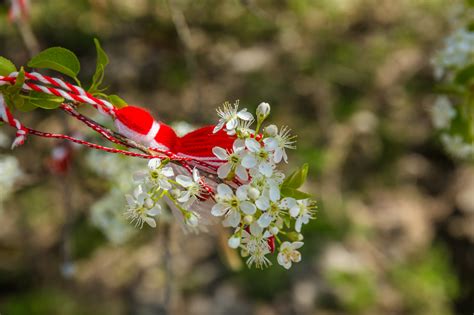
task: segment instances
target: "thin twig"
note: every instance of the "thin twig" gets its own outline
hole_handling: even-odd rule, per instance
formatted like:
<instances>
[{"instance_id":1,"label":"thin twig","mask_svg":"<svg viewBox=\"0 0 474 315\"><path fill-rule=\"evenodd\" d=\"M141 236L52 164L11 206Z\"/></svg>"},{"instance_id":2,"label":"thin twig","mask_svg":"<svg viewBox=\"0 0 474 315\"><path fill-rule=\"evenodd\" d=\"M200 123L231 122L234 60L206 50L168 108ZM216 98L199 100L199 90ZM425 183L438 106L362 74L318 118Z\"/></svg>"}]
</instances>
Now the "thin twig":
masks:
<instances>
[{"instance_id":1,"label":"thin twig","mask_svg":"<svg viewBox=\"0 0 474 315\"><path fill-rule=\"evenodd\" d=\"M39 44L37 39L32 30L30 25L28 21L24 19L20 19L19 21L15 22L15 24L26 47L30 56L30 57L35 55L38 54L39 50Z\"/></svg>"}]
</instances>

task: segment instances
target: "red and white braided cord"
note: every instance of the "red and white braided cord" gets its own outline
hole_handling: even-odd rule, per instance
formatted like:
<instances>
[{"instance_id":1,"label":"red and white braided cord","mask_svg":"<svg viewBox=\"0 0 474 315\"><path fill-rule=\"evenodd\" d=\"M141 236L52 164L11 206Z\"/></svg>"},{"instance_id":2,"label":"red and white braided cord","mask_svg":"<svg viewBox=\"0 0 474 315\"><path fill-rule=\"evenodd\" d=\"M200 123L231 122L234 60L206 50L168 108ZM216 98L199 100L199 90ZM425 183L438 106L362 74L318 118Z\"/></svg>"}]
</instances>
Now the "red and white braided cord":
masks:
<instances>
[{"instance_id":1,"label":"red and white braided cord","mask_svg":"<svg viewBox=\"0 0 474 315\"><path fill-rule=\"evenodd\" d=\"M16 137L11 147L12 149L18 146L23 144L25 142L28 131L16 118L14 118L7 106L3 96L0 92L0 120L1 120L7 123L13 127L17 129L16 136Z\"/></svg>"},{"instance_id":2,"label":"red and white braided cord","mask_svg":"<svg viewBox=\"0 0 474 315\"><path fill-rule=\"evenodd\" d=\"M10 8L8 14L9 20L12 22L18 21L23 18L27 18L29 14L29 1L27 0L10 0L11 3Z\"/></svg>"}]
</instances>

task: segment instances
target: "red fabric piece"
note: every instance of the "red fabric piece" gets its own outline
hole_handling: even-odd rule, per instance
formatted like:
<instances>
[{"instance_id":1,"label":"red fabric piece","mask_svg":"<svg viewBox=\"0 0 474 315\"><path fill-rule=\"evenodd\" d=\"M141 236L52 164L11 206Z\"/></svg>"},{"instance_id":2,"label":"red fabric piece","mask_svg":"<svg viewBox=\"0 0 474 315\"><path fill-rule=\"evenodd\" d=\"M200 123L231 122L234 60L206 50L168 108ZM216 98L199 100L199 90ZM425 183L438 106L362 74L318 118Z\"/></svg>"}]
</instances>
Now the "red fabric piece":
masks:
<instances>
[{"instance_id":1,"label":"red fabric piece","mask_svg":"<svg viewBox=\"0 0 474 315\"><path fill-rule=\"evenodd\" d=\"M191 132L180 138L178 140L174 148L175 152L198 157L215 157L212 151L213 148L217 146L221 147L227 150L231 150L235 137L227 135L227 133L221 130L217 133L213 133L214 126L206 126Z\"/></svg>"},{"instance_id":2,"label":"red fabric piece","mask_svg":"<svg viewBox=\"0 0 474 315\"><path fill-rule=\"evenodd\" d=\"M123 124L130 129L142 135L146 135L151 128L154 120L151 114L146 110L140 107L134 106L126 106L115 111L116 115L116 119L118 119Z\"/></svg>"},{"instance_id":3,"label":"red fabric piece","mask_svg":"<svg viewBox=\"0 0 474 315\"><path fill-rule=\"evenodd\" d=\"M207 126L191 132L182 137L178 137L173 129L167 125L160 122L160 128L155 138L156 142L167 147L172 152L176 154L180 153L190 156L202 158L216 158L211 150L217 146L221 147L227 150L231 150L235 137L227 135L225 131L221 130L216 133L213 133L214 126ZM116 110L115 114L117 119L128 128L136 132L138 136L147 134L150 130L153 124L154 119L148 111L142 108L134 106L128 106Z\"/></svg>"}]
</instances>

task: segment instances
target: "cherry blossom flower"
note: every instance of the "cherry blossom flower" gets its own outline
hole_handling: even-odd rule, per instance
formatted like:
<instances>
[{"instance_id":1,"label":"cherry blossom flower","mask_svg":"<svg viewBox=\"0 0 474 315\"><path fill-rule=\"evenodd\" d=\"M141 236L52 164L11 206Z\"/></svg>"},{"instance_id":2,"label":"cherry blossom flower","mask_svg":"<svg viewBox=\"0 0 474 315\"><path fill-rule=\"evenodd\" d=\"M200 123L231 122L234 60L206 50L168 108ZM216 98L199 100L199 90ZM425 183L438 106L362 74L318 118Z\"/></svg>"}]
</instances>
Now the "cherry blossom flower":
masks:
<instances>
[{"instance_id":1,"label":"cherry blossom flower","mask_svg":"<svg viewBox=\"0 0 474 315\"><path fill-rule=\"evenodd\" d=\"M266 138L263 141L265 145L266 150L271 151L269 152L274 152L273 159L274 163L280 163L282 159L287 163L288 161L288 157L285 149L296 149L295 142L295 136L291 135L291 131L288 127L284 126L272 137Z\"/></svg>"},{"instance_id":2,"label":"cherry blossom flower","mask_svg":"<svg viewBox=\"0 0 474 315\"><path fill-rule=\"evenodd\" d=\"M273 174L274 165L270 162L273 158L272 153L267 150L256 140L252 138L245 139L245 145L249 152L245 155L242 161L242 165L246 168L250 169L255 168L261 173L268 177L269 177Z\"/></svg>"},{"instance_id":3,"label":"cherry blossom flower","mask_svg":"<svg viewBox=\"0 0 474 315\"><path fill-rule=\"evenodd\" d=\"M228 152L220 147L214 147L213 152L216 157L223 161L227 161L227 162L218 167L217 173L219 177L224 179L229 177L229 174L235 173L240 180L247 181L248 179L248 174L245 168L241 164L245 153L244 148L245 150L244 142L238 139L234 142L233 147L233 152Z\"/></svg>"},{"instance_id":4,"label":"cherry blossom flower","mask_svg":"<svg viewBox=\"0 0 474 315\"><path fill-rule=\"evenodd\" d=\"M283 183L285 176L284 174L278 171L273 171L271 176L268 177L255 170L250 170L250 174L253 180L250 183L251 186L257 188L261 192L269 197L271 201L275 201L279 200L281 195L280 190L280 185Z\"/></svg>"},{"instance_id":5,"label":"cherry blossom flower","mask_svg":"<svg viewBox=\"0 0 474 315\"><path fill-rule=\"evenodd\" d=\"M169 190L173 187L169 181L169 178L174 176L174 172L172 168L168 166L164 166L159 158L153 158L148 163L148 171L140 171L134 174L135 181L148 184L152 184L153 188L165 190Z\"/></svg>"},{"instance_id":6,"label":"cherry blossom flower","mask_svg":"<svg viewBox=\"0 0 474 315\"><path fill-rule=\"evenodd\" d=\"M250 268L254 263L257 268L262 268L271 265L270 260L265 256L271 252L270 247L268 243L268 239L271 235L268 231L264 231L258 224L254 223L249 226L249 231L245 230L242 231L242 240L241 240L243 252L243 256L249 256L246 263Z\"/></svg>"},{"instance_id":7,"label":"cherry blossom flower","mask_svg":"<svg viewBox=\"0 0 474 315\"><path fill-rule=\"evenodd\" d=\"M303 199L301 200L296 200L296 202L289 205L290 209L289 210L290 215L296 219L295 225L295 229L297 232L301 232L301 228L303 224L307 224L312 217L313 219L314 212L316 208L315 202L309 199Z\"/></svg>"},{"instance_id":8,"label":"cherry blossom flower","mask_svg":"<svg viewBox=\"0 0 474 315\"><path fill-rule=\"evenodd\" d=\"M156 222L153 217L161 213L161 206L153 201L148 194L144 192L142 187L140 184L134 191L133 195L126 195L128 206L126 213L127 218L131 219L131 223L135 222L135 226L142 228L145 221L150 227L156 227Z\"/></svg>"},{"instance_id":9,"label":"cherry blossom flower","mask_svg":"<svg viewBox=\"0 0 474 315\"><path fill-rule=\"evenodd\" d=\"M180 175L176 176L176 182L186 189L184 191L180 191L177 201L183 203L196 200L196 199L201 197L202 192L202 188L200 182L201 178L197 169L195 167L193 170L192 178L188 176L184 175Z\"/></svg>"},{"instance_id":10,"label":"cherry blossom flower","mask_svg":"<svg viewBox=\"0 0 474 315\"><path fill-rule=\"evenodd\" d=\"M225 215L226 217L223 222L223 225L226 226L236 227L240 224L241 218L241 213L249 215L253 215L256 211L256 206L247 200L247 195L241 187L238 188L235 194L229 186L225 184L219 184L217 187L217 194L215 197L217 203L212 207L211 213L215 216L221 216Z\"/></svg>"},{"instance_id":11,"label":"cherry blossom flower","mask_svg":"<svg viewBox=\"0 0 474 315\"><path fill-rule=\"evenodd\" d=\"M235 134L235 129L238 125L239 118L240 119L245 121L249 121L253 119L253 115L245 109L238 111L238 101L232 106L229 102L225 102L222 108L217 108L217 113L220 118L219 122L215 127L213 131L215 133L222 129L224 126L228 134Z\"/></svg>"},{"instance_id":12,"label":"cherry blossom flower","mask_svg":"<svg viewBox=\"0 0 474 315\"><path fill-rule=\"evenodd\" d=\"M287 197L279 201L271 201L266 195L262 195L256 202L256 205L258 209L262 210L262 214L257 221L258 225L263 228L267 227L274 221L280 220L281 223L277 225L280 225L282 222L282 217L289 212L287 211L296 204L296 199Z\"/></svg>"},{"instance_id":13,"label":"cherry blossom flower","mask_svg":"<svg viewBox=\"0 0 474 315\"><path fill-rule=\"evenodd\" d=\"M299 241L291 243L287 241L286 241L282 243L280 247L280 251L277 257L277 259L278 263L286 269L290 269L292 265L293 262L296 263L301 261L301 255L299 251L296 250L302 247L304 243Z\"/></svg>"}]
</instances>

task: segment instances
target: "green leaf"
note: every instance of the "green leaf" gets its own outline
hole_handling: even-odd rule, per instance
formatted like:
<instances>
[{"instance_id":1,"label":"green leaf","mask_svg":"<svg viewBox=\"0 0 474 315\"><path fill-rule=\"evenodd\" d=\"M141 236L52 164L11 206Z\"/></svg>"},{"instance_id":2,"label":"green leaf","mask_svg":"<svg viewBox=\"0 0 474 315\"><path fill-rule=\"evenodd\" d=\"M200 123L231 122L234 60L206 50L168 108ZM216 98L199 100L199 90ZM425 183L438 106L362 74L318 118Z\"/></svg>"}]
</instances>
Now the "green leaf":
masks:
<instances>
[{"instance_id":1,"label":"green leaf","mask_svg":"<svg viewBox=\"0 0 474 315\"><path fill-rule=\"evenodd\" d=\"M5 58L0 56L0 75L5 76L9 75L11 73L16 71L16 68L14 64L9 60Z\"/></svg>"},{"instance_id":2,"label":"green leaf","mask_svg":"<svg viewBox=\"0 0 474 315\"><path fill-rule=\"evenodd\" d=\"M128 106L127 102L118 96L116 95L109 95L108 98L111 103L116 107L118 108L122 108Z\"/></svg>"},{"instance_id":3,"label":"green leaf","mask_svg":"<svg viewBox=\"0 0 474 315\"><path fill-rule=\"evenodd\" d=\"M30 112L36 109L38 107L36 106L24 98L24 96L19 97L15 98L14 103L14 107L18 110L22 112Z\"/></svg>"},{"instance_id":4,"label":"green leaf","mask_svg":"<svg viewBox=\"0 0 474 315\"><path fill-rule=\"evenodd\" d=\"M106 53L105 52L102 48L98 39L95 38L94 41L96 47L97 55L97 65L96 70L100 64L101 65L102 65L104 69L108 65L109 61L109 59Z\"/></svg>"},{"instance_id":5,"label":"green leaf","mask_svg":"<svg viewBox=\"0 0 474 315\"><path fill-rule=\"evenodd\" d=\"M89 89L89 93L94 93L99 87L102 83L104 77L105 69L109 62L109 58L105 52L102 48L98 39L95 38L94 41L96 47L97 55L96 69L94 74L93 77L91 86Z\"/></svg>"},{"instance_id":6,"label":"green leaf","mask_svg":"<svg viewBox=\"0 0 474 315\"><path fill-rule=\"evenodd\" d=\"M472 65L467 66L459 71L456 75L454 81L458 84L463 85L467 83L473 79L474 77L474 64L470 64Z\"/></svg>"},{"instance_id":7,"label":"green leaf","mask_svg":"<svg viewBox=\"0 0 474 315\"><path fill-rule=\"evenodd\" d=\"M308 172L308 168L309 168L307 163L304 163L302 167L293 172L290 176L286 178L282 185L282 188L289 188L296 189L302 186L306 180Z\"/></svg>"},{"instance_id":8,"label":"green leaf","mask_svg":"<svg viewBox=\"0 0 474 315\"><path fill-rule=\"evenodd\" d=\"M80 63L78 59L74 53L67 49L60 47L53 47L45 50L41 52L30 60L28 63L28 66L34 68L42 68L51 69L60 72L75 79L80 70Z\"/></svg>"},{"instance_id":9,"label":"green leaf","mask_svg":"<svg viewBox=\"0 0 474 315\"><path fill-rule=\"evenodd\" d=\"M28 95L23 95L22 97L24 98L25 102L25 106L28 108L33 107L37 107L45 109L54 109L59 107L64 100L64 98L52 95L41 93L35 91L31 91Z\"/></svg>"},{"instance_id":10,"label":"green leaf","mask_svg":"<svg viewBox=\"0 0 474 315\"><path fill-rule=\"evenodd\" d=\"M287 187L282 187L281 189L281 193L283 197L291 197L300 200L300 199L304 199L311 198L311 195L293 188Z\"/></svg>"},{"instance_id":11,"label":"green leaf","mask_svg":"<svg viewBox=\"0 0 474 315\"><path fill-rule=\"evenodd\" d=\"M21 67L19 71L14 85L8 87L7 90L7 96L11 98L12 100L18 96L21 91L25 80L25 76L23 67Z\"/></svg>"}]
</instances>

